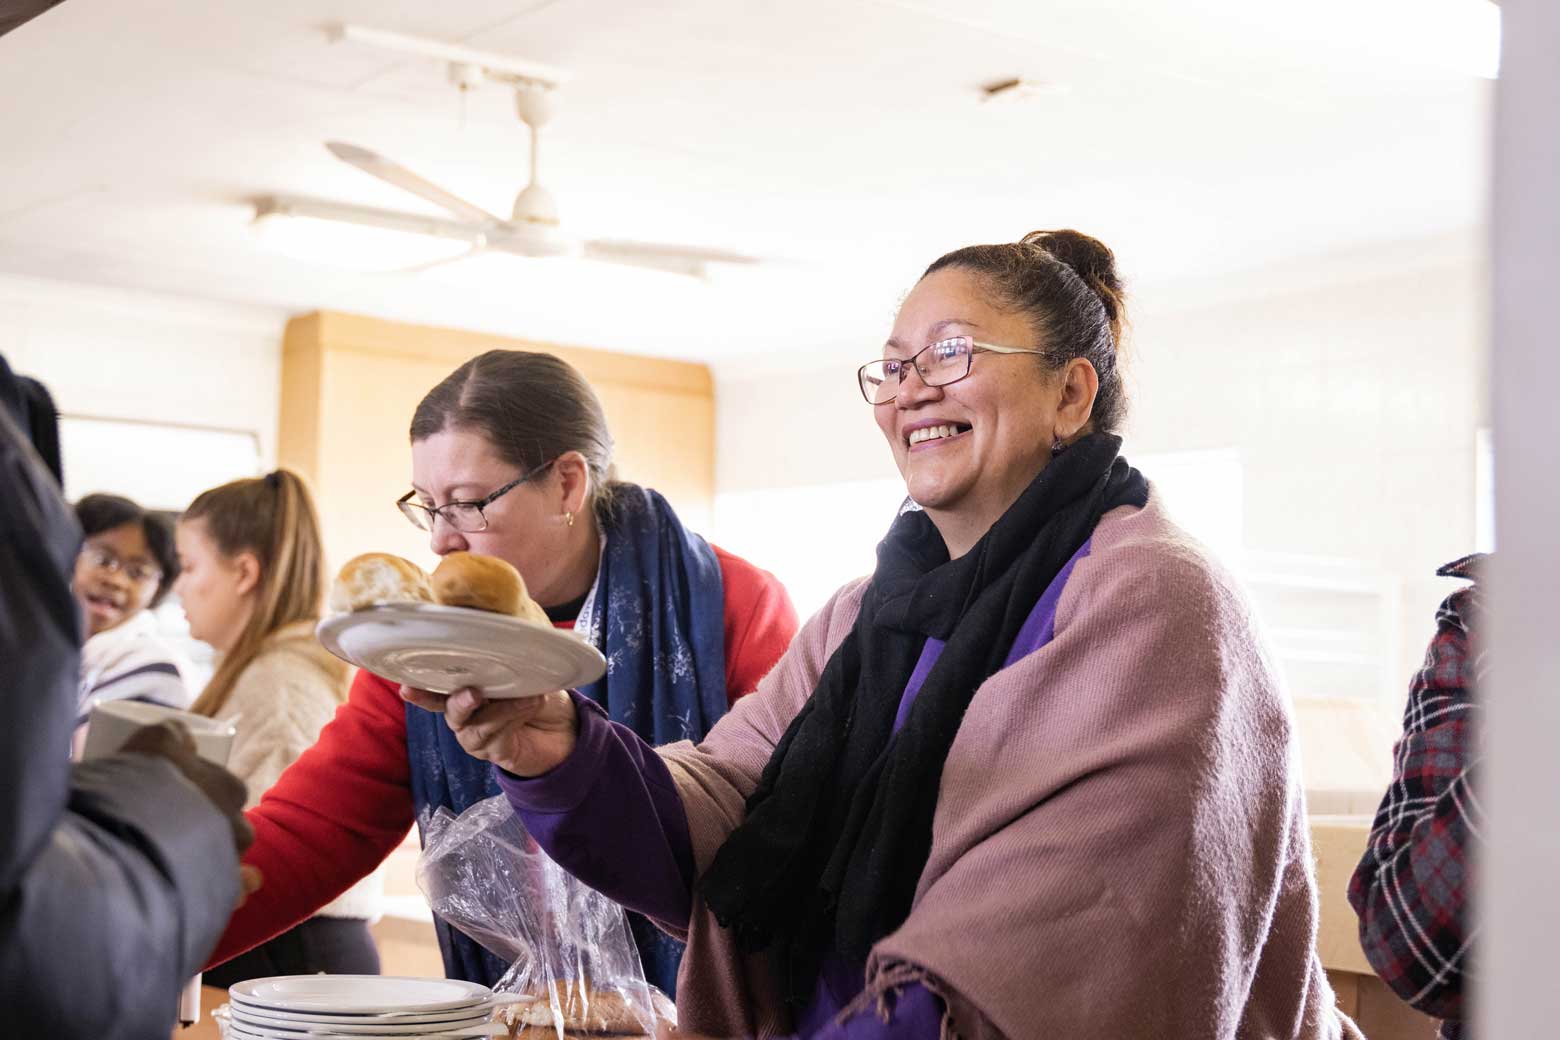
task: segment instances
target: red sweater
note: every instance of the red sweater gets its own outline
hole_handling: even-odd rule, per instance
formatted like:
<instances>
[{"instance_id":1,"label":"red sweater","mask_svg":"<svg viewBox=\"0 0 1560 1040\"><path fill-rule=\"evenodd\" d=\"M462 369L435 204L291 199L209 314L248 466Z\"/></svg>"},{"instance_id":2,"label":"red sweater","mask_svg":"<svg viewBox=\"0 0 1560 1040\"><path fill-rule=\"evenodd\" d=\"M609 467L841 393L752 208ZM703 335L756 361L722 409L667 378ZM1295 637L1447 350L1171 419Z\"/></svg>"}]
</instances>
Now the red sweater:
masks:
<instances>
[{"instance_id":1,"label":"red sweater","mask_svg":"<svg viewBox=\"0 0 1560 1040\"><path fill-rule=\"evenodd\" d=\"M344 704L313 746L291 765L248 816L257 836L243 861L261 870L265 884L235 914L209 962L217 965L301 922L372 871L401 843L414 821L404 705L393 683L359 670ZM730 700L749 694L779 659L797 629L797 615L786 591L774 576L716 547L724 589L725 666Z\"/></svg>"}]
</instances>

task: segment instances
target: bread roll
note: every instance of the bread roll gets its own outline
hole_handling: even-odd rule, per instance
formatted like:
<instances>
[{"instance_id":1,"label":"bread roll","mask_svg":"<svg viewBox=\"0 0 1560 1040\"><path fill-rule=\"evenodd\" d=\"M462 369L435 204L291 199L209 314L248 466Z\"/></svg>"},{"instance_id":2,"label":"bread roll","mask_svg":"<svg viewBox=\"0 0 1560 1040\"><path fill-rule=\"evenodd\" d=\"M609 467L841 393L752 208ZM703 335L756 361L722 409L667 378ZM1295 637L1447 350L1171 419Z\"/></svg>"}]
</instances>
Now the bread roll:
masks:
<instances>
[{"instance_id":1,"label":"bread roll","mask_svg":"<svg viewBox=\"0 0 1560 1040\"><path fill-rule=\"evenodd\" d=\"M414 563L393 555L381 553L367 553L349 560L341 569L332 587L329 603L331 611L339 613L351 612L385 604L412 602L432 602L433 598L427 575Z\"/></svg>"},{"instance_id":2,"label":"bread roll","mask_svg":"<svg viewBox=\"0 0 1560 1040\"><path fill-rule=\"evenodd\" d=\"M523 578L513 566L501 559L460 551L445 555L431 576L431 582L434 600L441 605L465 607L510 615L550 627L550 622L542 608L528 596Z\"/></svg>"},{"instance_id":3,"label":"bread roll","mask_svg":"<svg viewBox=\"0 0 1560 1040\"><path fill-rule=\"evenodd\" d=\"M562 1025L566 1036L643 1036L644 1026L634 1012L634 1008L621 992L613 989L598 989L575 980L556 980L551 987L563 1017ZM511 1035L518 1038L539 1035L539 1031L555 1036L555 1014L547 990L541 989L534 1002L510 1005L500 1008L496 1017L511 1028Z\"/></svg>"}]
</instances>

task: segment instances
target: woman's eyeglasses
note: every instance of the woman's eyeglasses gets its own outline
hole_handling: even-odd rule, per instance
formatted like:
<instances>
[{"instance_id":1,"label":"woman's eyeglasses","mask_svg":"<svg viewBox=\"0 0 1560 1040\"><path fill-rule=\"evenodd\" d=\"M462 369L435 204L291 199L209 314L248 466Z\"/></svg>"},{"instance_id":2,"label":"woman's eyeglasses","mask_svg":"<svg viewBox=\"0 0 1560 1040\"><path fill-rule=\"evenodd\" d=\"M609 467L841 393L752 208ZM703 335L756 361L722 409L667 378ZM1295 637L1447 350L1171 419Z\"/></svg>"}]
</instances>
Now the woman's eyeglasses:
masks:
<instances>
[{"instance_id":1,"label":"woman's eyeglasses","mask_svg":"<svg viewBox=\"0 0 1560 1040\"><path fill-rule=\"evenodd\" d=\"M888 404L896 398L906 371L913 366L925 386L932 387L946 386L968 376L974 354L981 352L1045 355L1045 351L1002 346L976 341L966 335L934 341L910 359L885 359L868 363L858 370L858 381L863 396L870 405Z\"/></svg>"},{"instance_id":2,"label":"woman's eyeglasses","mask_svg":"<svg viewBox=\"0 0 1560 1040\"><path fill-rule=\"evenodd\" d=\"M123 561L112 551L99 546L87 546L82 550L82 554L89 564L108 573L123 573L132 584L139 585L156 584L162 579L162 570L154 564L138 560Z\"/></svg>"},{"instance_id":3,"label":"woman's eyeglasses","mask_svg":"<svg viewBox=\"0 0 1560 1040\"><path fill-rule=\"evenodd\" d=\"M452 501L441 506L428 506L413 500L416 492L410 491L395 503L398 509L414 526L426 531L433 531L437 518L442 518L452 529L464 533L473 533L485 530L487 525L484 509L511 490L533 479L554 464L556 458L531 470L479 500Z\"/></svg>"}]
</instances>

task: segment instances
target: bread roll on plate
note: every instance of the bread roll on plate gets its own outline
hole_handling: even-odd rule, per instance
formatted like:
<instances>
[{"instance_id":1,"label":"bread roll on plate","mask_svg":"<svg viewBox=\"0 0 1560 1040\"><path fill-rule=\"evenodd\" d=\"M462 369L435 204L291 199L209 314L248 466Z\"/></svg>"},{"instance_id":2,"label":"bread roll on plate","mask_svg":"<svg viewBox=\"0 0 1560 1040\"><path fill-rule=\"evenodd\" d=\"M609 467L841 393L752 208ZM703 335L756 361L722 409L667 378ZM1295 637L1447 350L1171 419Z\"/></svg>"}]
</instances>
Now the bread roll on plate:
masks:
<instances>
[{"instance_id":1,"label":"bread roll on plate","mask_svg":"<svg viewBox=\"0 0 1560 1040\"><path fill-rule=\"evenodd\" d=\"M393 555L382 553L367 553L349 560L341 569L332 587L329 602L330 611L337 613L346 613L394 603L432 603L434 598L427 575L414 563Z\"/></svg>"},{"instance_id":2,"label":"bread roll on plate","mask_svg":"<svg viewBox=\"0 0 1560 1040\"><path fill-rule=\"evenodd\" d=\"M460 551L445 555L431 576L431 585L434 601L442 605L464 607L509 615L546 626L551 624L544 610L528 595L523 578L514 567L502 559Z\"/></svg>"},{"instance_id":3,"label":"bread roll on plate","mask_svg":"<svg viewBox=\"0 0 1560 1040\"><path fill-rule=\"evenodd\" d=\"M525 593L524 582L514 568L501 560L461 552L444 558L431 580L412 563L387 554L369 554L348 562L332 590L333 613L321 621L316 631L323 647L343 660L393 682L445 694L467 686L483 689L485 696L496 699L533 696L594 682L606 672L602 653L575 634L552 627L543 610Z\"/></svg>"}]
</instances>

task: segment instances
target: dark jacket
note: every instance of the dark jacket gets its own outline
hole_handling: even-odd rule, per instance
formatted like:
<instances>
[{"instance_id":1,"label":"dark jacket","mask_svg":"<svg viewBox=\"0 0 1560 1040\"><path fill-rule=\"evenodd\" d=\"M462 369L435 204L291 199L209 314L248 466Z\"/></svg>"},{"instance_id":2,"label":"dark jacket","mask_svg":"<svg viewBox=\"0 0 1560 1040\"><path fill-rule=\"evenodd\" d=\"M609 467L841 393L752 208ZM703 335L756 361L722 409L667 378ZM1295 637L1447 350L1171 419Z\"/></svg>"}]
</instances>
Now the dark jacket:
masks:
<instances>
[{"instance_id":1,"label":"dark jacket","mask_svg":"<svg viewBox=\"0 0 1560 1040\"><path fill-rule=\"evenodd\" d=\"M146 755L117 755L73 767L67 757L73 727L81 620L68 583L82 534L57 485L23 432L26 398L0 358L0 1018L0 1036L90 1037L96 1040L166 1040L173 1026L179 991L215 945L238 895L238 863L230 822L170 761Z\"/></svg>"}]
</instances>

